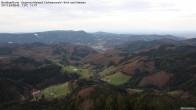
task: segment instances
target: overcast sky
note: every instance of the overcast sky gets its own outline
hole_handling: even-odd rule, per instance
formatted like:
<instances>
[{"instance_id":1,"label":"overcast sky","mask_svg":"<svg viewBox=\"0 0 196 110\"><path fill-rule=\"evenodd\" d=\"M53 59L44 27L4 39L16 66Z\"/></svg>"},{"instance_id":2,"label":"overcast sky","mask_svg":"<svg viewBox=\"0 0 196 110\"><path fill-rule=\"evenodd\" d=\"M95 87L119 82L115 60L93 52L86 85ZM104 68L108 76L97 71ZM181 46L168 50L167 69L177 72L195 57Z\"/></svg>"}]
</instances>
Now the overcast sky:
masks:
<instances>
[{"instance_id":1,"label":"overcast sky","mask_svg":"<svg viewBox=\"0 0 196 110\"><path fill-rule=\"evenodd\" d=\"M156 31L165 32L196 31L196 0L82 0L87 3L84 5L42 5L37 7L27 8L12 8L0 7L0 32L30 32L35 31L58 30L77 30L94 31L125 32L129 33L134 32L147 32ZM26 1L35 1L33 0L23 0ZM57 0L47 0L50 1L59 1ZM10 1L6 0L4 1ZM36 1L42 1L38 0Z\"/></svg>"}]
</instances>

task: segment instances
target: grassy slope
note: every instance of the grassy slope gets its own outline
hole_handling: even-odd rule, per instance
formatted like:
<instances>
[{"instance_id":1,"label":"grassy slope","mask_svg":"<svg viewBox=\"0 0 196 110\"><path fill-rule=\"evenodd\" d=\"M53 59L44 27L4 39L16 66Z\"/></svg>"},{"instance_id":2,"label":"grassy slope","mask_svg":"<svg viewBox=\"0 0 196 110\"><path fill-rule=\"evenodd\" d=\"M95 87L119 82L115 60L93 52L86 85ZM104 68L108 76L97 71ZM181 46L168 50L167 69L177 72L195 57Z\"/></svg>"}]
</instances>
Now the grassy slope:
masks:
<instances>
[{"instance_id":1,"label":"grassy slope","mask_svg":"<svg viewBox=\"0 0 196 110\"><path fill-rule=\"evenodd\" d=\"M80 78L85 78L89 76L90 72L88 69L80 68L79 68L72 66L65 66L67 67L63 67L62 71L63 69L63 72L68 73L77 73L82 77Z\"/></svg>"},{"instance_id":2,"label":"grassy slope","mask_svg":"<svg viewBox=\"0 0 196 110\"><path fill-rule=\"evenodd\" d=\"M90 72L88 69L79 69L79 73L81 76L81 78L85 78L89 76Z\"/></svg>"},{"instance_id":3,"label":"grassy slope","mask_svg":"<svg viewBox=\"0 0 196 110\"><path fill-rule=\"evenodd\" d=\"M81 78L87 78L88 77L90 73L89 69L85 69L87 68L85 66L89 67L86 65L85 64L84 68L78 68L74 66L65 66L59 63L59 61L55 59L50 59L50 60L59 66L62 67L62 72L65 73L76 73L80 74Z\"/></svg>"},{"instance_id":4,"label":"grassy slope","mask_svg":"<svg viewBox=\"0 0 196 110\"><path fill-rule=\"evenodd\" d=\"M63 72L70 73L76 73L78 70L79 69L73 66L67 66L62 68Z\"/></svg>"},{"instance_id":5,"label":"grassy slope","mask_svg":"<svg viewBox=\"0 0 196 110\"><path fill-rule=\"evenodd\" d=\"M60 98L67 95L70 91L68 85L68 83L62 83L64 84L54 85L56 86L51 86L47 88L45 88L45 89L41 91L41 95L44 95L46 99L53 98ZM50 95L53 93L53 94L51 97Z\"/></svg>"},{"instance_id":6,"label":"grassy slope","mask_svg":"<svg viewBox=\"0 0 196 110\"><path fill-rule=\"evenodd\" d=\"M112 66L108 68L107 68L98 74L101 74L99 75L103 76L110 72L115 70L115 68L116 67Z\"/></svg>"},{"instance_id":7,"label":"grassy slope","mask_svg":"<svg viewBox=\"0 0 196 110\"><path fill-rule=\"evenodd\" d=\"M125 83L132 77L127 75L126 75L120 72L116 73L115 74L104 77L103 80L108 82L114 85L120 85Z\"/></svg>"}]
</instances>

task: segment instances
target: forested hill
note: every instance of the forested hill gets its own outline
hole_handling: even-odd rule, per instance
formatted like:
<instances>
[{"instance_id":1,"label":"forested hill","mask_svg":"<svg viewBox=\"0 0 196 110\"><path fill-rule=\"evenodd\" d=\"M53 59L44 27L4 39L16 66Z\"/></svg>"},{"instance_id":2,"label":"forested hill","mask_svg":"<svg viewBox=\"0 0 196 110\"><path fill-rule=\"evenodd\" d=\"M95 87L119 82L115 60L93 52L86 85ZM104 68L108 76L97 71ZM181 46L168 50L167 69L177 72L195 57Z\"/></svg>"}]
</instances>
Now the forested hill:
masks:
<instances>
[{"instance_id":1,"label":"forested hill","mask_svg":"<svg viewBox=\"0 0 196 110\"><path fill-rule=\"evenodd\" d=\"M120 48L109 49L103 53L98 52L87 46L77 44L63 43L52 44L36 43L19 44L17 43L6 43L0 44L0 109L4 110L32 110L36 109L69 110L119 110L174 110L184 106L196 107L196 85L196 65L196 53L195 40L191 39L182 41L178 41L167 39L159 39L161 40L147 41L143 42L139 41L141 45L150 45L148 48L142 49L145 46L141 46L142 48L136 48L134 51L127 51L132 50L134 45L130 47L125 45Z\"/></svg>"},{"instance_id":2,"label":"forested hill","mask_svg":"<svg viewBox=\"0 0 196 110\"><path fill-rule=\"evenodd\" d=\"M31 43L38 42L50 44L55 43L59 43L66 42L74 44L81 44L95 46L99 46L108 47L123 43L127 41L133 41L142 40L149 41L153 40L166 38L169 39L179 40L183 39L176 36L170 35L143 35L125 34L120 34L108 33L102 32L90 33L83 31L73 31L69 30L71 31L50 31L42 32L24 33L0 33L0 43Z\"/></svg>"}]
</instances>

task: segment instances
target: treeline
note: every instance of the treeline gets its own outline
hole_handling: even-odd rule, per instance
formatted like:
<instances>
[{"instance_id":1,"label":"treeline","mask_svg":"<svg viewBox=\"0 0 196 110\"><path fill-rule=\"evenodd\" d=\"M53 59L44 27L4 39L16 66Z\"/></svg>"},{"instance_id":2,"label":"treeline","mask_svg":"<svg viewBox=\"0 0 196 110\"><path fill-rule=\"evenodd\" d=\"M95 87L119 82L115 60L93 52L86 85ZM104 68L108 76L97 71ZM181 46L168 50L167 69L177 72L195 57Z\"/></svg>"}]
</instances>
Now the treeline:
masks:
<instances>
[{"instance_id":1,"label":"treeline","mask_svg":"<svg viewBox=\"0 0 196 110\"><path fill-rule=\"evenodd\" d=\"M173 73L174 75L168 83L167 86L169 88L172 90L179 89L186 91L190 91L195 97L196 85L195 87L196 83L195 80L196 80L194 76L196 72L196 52L192 52L184 55L178 55L161 58L158 58L155 60L155 64L156 66L159 70L163 70L169 72L169 73Z\"/></svg>"},{"instance_id":2,"label":"treeline","mask_svg":"<svg viewBox=\"0 0 196 110\"><path fill-rule=\"evenodd\" d=\"M44 110L42 109L51 110L176 110L180 107L176 102L177 99L175 99L165 94L160 93L156 93L152 91L144 91L143 93L139 93L131 96L127 94L125 90L124 89L113 86L100 81L93 82L91 81L86 81L82 80L84 81L77 81L78 87L79 88L75 89L73 93L67 96L63 99L48 101L44 99L39 100L41 101L35 102L31 102L20 104L16 104L9 106L6 107L6 110L27 110L25 109L32 110ZM93 88L93 92L90 93L84 96L78 96L79 93L85 89L90 88L88 87ZM179 100L178 103L182 103Z\"/></svg>"},{"instance_id":3,"label":"treeline","mask_svg":"<svg viewBox=\"0 0 196 110\"><path fill-rule=\"evenodd\" d=\"M49 65L44 65L38 68L33 70L29 70L13 69L14 68L8 69L0 70L0 102L1 104L10 102L15 101L20 101L22 96L23 96L27 99L30 99L31 95L31 90L36 89L40 90L53 84L63 83L67 81L69 81L73 79L76 79L80 76L77 74L65 74L61 73L61 67L51 64L47 64Z\"/></svg>"}]
</instances>

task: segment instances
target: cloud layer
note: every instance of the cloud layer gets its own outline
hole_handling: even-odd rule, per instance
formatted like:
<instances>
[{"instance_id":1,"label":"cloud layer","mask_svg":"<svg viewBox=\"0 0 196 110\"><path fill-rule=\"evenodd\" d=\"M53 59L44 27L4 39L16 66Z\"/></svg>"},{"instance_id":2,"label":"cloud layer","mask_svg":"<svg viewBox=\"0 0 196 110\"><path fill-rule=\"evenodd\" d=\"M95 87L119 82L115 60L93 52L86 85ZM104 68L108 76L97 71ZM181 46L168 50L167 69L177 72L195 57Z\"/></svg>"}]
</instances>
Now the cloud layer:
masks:
<instances>
[{"instance_id":1,"label":"cloud layer","mask_svg":"<svg viewBox=\"0 0 196 110\"><path fill-rule=\"evenodd\" d=\"M76 30L99 31L124 31L128 32L135 31L153 30L166 31L194 31L196 28L196 6L195 8L196 0L82 0L87 3L84 5L74 4L76 5L41 5L37 7L24 7L16 8L4 7L0 7L0 32L26 32L33 31L56 30ZM51 1L58 1L56 0L48 0ZM33 1L31 0L24 0L27 1ZM36 1L42 1L38 0Z\"/></svg>"}]
</instances>

